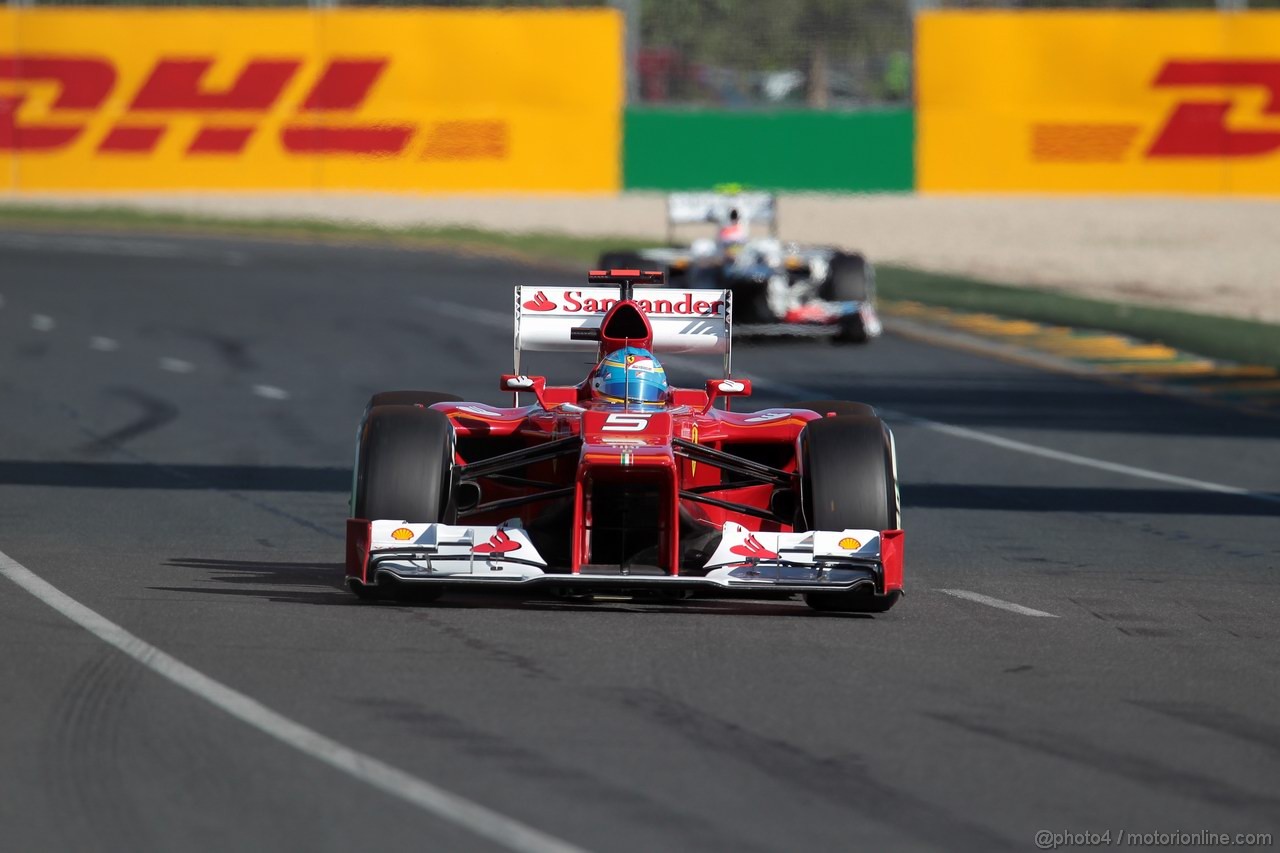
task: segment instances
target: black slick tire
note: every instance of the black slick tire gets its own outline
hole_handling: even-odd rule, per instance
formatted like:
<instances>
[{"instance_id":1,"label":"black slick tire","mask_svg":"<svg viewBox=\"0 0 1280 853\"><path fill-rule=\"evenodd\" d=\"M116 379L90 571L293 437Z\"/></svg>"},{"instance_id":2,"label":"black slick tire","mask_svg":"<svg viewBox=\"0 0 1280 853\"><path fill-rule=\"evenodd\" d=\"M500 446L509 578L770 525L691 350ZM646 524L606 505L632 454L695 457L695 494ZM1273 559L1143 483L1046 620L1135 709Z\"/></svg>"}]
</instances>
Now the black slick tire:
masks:
<instances>
[{"instance_id":1,"label":"black slick tire","mask_svg":"<svg viewBox=\"0 0 1280 853\"><path fill-rule=\"evenodd\" d=\"M838 253L831 260L828 276L819 289L819 297L830 302L871 302L874 298L874 272L865 258L858 254ZM842 320L839 334L834 339L836 343L849 344L859 344L868 342L870 337L861 314L852 314Z\"/></svg>"},{"instance_id":2,"label":"black slick tire","mask_svg":"<svg viewBox=\"0 0 1280 853\"><path fill-rule=\"evenodd\" d=\"M801 509L804 528L818 530L866 529L879 531L897 528L901 521L891 433L880 418L863 414L839 414L835 417L808 422L800 438L802 484ZM900 594L875 595L873 590L864 587L850 592L805 594L805 602L815 610L847 612L884 612L895 604Z\"/></svg>"},{"instance_id":3,"label":"black slick tire","mask_svg":"<svg viewBox=\"0 0 1280 853\"><path fill-rule=\"evenodd\" d=\"M790 403L785 407L795 409L808 409L824 416L834 413L838 416L878 417L876 410L868 404L841 400L813 400Z\"/></svg>"},{"instance_id":4,"label":"black slick tire","mask_svg":"<svg viewBox=\"0 0 1280 853\"><path fill-rule=\"evenodd\" d=\"M427 408L437 403L444 402L459 402L463 399L456 395L444 392L413 390L398 390L396 391L385 391L374 394L370 399L366 407L366 412L376 406L395 405L412 405Z\"/></svg>"},{"instance_id":5,"label":"black slick tire","mask_svg":"<svg viewBox=\"0 0 1280 853\"><path fill-rule=\"evenodd\" d=\"M361 430L354 482L352 508L354 517L366 519L391 519L415 523L433 523L445 521L453 453L452 428L445 414L417 405L379 405L370 409ZM356 594L362 597L391 597L422 601L438 597L440 591L432 588L418 590L396 583L385 590L367 587Z\"/></svg>"}]
</instances>

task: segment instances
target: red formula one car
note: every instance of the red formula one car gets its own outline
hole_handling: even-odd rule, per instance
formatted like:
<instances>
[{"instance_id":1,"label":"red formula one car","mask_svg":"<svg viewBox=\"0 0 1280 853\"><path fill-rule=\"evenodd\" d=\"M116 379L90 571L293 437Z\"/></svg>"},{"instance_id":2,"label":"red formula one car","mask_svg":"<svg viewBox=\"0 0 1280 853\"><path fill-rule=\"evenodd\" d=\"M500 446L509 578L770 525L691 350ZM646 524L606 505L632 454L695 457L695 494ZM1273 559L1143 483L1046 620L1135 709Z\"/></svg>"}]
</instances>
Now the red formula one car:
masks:
<instances>
[{"instance_id":1,"label":"red formula one car","mask_svg":"<svg viewBox=\"0 0 1280 853\"><path fill-rule=\"evenodd\" d=\"M534 588L574 597L602 593L679 598L694 594L778 597L798 593L816 610L884 612L899 599L903 582L903 544L892 433L870 406L844 401L808 401L752 412L730 412L727 398L750 395L751 382L731 376L731 294L725 290L633 289L636 284L661 284L662 273L614 270L590 273L591 288L516 288L516 371L501 377L501 389L516 394L511 408L464 402L451 395L421 391L384 392L373 397L360 425L346 553L346 583L360 598L434 597L452 588ZM594 350L599 363L581 383L558 388L519 369L523 350ZM722 354L725 372L700 388L671 388L657 356L670 353Z\"/></svg>"}]
</instances>

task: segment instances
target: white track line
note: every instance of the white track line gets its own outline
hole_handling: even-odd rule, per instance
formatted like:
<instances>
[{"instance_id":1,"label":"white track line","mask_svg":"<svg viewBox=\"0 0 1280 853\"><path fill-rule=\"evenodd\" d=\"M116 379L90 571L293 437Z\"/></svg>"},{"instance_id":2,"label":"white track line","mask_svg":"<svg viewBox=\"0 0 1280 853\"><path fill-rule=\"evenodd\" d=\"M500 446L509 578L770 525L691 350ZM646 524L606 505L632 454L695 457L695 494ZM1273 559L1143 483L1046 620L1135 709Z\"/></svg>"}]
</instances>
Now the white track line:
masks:
<instances>
[{"instance_id":1,"label":"white track line","mask_svg":"<svg viewBox=\"0 0 1280 853\"><path fill-rule=\"evenodd\" d=\"M103 352L111 352L119 349L119 343L114 339L102 336L94 336L90 338L89 345L92 350Z\"/></svg>"},{"instance_id":2,"label":"white track line","mask_svg":"<svg viewBox=\"0 0 1280 853\"><path fill-rule=\"evenodd\" d=\"M916 424L937 432L1027 454L1120 474L1217 493L1242 496L1273 503L1280 503L1280 496L1213 482L1179 476L1051 449L966 428L933 421L909 415L902 416Z\"/></svg>"},{"instance_id":3,"label":"white track line","mask_svg":"<svg viewBox=\"0 0 1280 853\"><path fill-rule=\"evenodd\" d=\"M192 373L195 369L195 365L188 361L174 357L164 356L159 359L159 366L166 371L182 374Z\"/></svg>"},{"instance_id":4,"label":"white track line","mask_svg":"<svg viewBox=\"0 0 1280 853\"><path fill-rule=\"evenodd\" d=\"M37 331L45 332L52 331L56 326L56 321L51 316L40 314L36 314L31 316L31 328Z\"/></svg>"},{"instance_id":5,"label":"white track line","mask_svg":"<svg viewBox=\"0 0 1280 853\"><path fill-rule=\"evenodd\" d=\"M359 780L512 851L523 853L583 853L582 849L431 784L372 757L345 746L270 709L255 700L207 676L144 641L57 589L4 553L0 551L0 573L20 587L73 622L167 680L265 734Z\"/></svg>"},{"instance_id":6,"label":"white track line","mask_svg":"<svg viewBox=\"0 0 1280 853\"><path fill-rule=\"evenodd\" d=\"M924 429L1013 451L1076 465L1215 493L1235 495L1271 503L1280 503L1280 496L1229 485L1168 474L1148 469L1116 463L1027 443L972 429L952 425L905 413L880 409L888 418L906 421ZM423 306L445 315L498 328L510 328L513 319L510 314L453 303L422 299ZM752 375L753 388L780 396L800 399L825 397L828 393ZM664 356L662 361L701 369L705 364L685 356Z\"/></svg>"},{"instance_id":7,"label":"white track line","mask_svg":"<svg viewBox=\"0 0 1280 853\"><path fill-rule=\"evenodd\" d=\"M253 386L252 390L255 395L268 399L277 400L284 400L289 398L289 393L285 390L275 386L258 384Z\"/></svg>"},{"instance_id":8,"label":"white track line","mask_svg":"<svg viewBox=\"0 0 1280 853\"><path fill-rule=\"evenodd\" d=\"M959 598L986 605L995 608L1031 617L1039 617L1058 618L1057 615L970 591L957 589L941 589L937 591Z\"/></svg>"}]
</instances>

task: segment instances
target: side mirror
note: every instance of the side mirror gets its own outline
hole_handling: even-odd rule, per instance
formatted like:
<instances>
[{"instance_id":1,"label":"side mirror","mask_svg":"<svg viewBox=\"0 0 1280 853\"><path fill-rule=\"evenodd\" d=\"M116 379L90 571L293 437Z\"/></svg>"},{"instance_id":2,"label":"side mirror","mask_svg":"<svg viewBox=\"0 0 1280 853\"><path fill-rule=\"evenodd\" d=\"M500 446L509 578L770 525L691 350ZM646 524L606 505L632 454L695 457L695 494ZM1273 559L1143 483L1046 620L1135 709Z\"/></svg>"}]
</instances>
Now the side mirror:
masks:
<instances>
[{"instance_id":1,"label":"side mirror","mask_svg":"<svg viewBox=\"0 0 1280 853\"><path fill-rule=\"evenodd\" d=\"M546 385L546 378L542 376L534 376L506 374L501 376L500 390L507 391L517 394L521 392L529 392L534 394L539 404L545 406L543 395Z\"/></svg>"},{"instance_id":2,"label":"side mirror","mask_svg":"<svg viewBox=\"0 0 1280 853\"><path fill-rule=\"evenodd\" d=\"M716 399L720 397L743 397L750 396L752 392L751 379L736 379L724 378L707 380L705 387L708 399L707 405L703 412L707 411L713 406Z\"/></svg>"}]
</instances>

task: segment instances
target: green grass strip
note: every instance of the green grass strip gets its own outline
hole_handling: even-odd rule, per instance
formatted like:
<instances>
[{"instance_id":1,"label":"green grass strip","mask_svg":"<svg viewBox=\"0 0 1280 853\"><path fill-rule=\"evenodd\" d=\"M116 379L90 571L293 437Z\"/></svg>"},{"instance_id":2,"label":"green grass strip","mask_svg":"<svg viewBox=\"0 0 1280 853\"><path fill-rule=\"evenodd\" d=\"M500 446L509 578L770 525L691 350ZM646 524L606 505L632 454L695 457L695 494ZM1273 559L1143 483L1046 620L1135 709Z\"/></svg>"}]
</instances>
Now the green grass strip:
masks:
<instances>
[{"instance_id":1,"label":"green grass strip","mask_svg":"<svg viewBox=\"0 0 1280 853\"><path fill-rule=\"evenodd\" d=\"M990 283L959 276L924 272L890 265L877 265L879 293L886 300L909 300L956 309L1127 334L1210 357L1280 367L1280 325L1112 302L1053 292ZM198 215L146 212L119 207L75 208L0 203L0 224L35 226L233 235L341 242L345 240L434 249L484 252L570 267L594 265L602 251L652 246L654 241L628 237L583 237L553 232L508 233L477 228L416 226L400 228L307 219L237 219Z\"/></svg>"},{"instance_id":2,"label":"green grass strip","mask_svg":"<svg viewBox=\"0 0 1280 853\"><path fill-rule=\"evenodd\" d=\"M504 232L464 226L419 226L399 227L309 219L237 218L135 210L121 207L68 208L0 203L0 225L100 229L276 238L340 242L346 240L433 249L488 252L520 259L577 267L594 265L602 252L612 249L632 249L652 245L653 241L627 237L583 237L554 232Z\"/></svg>"}]
</instances>

